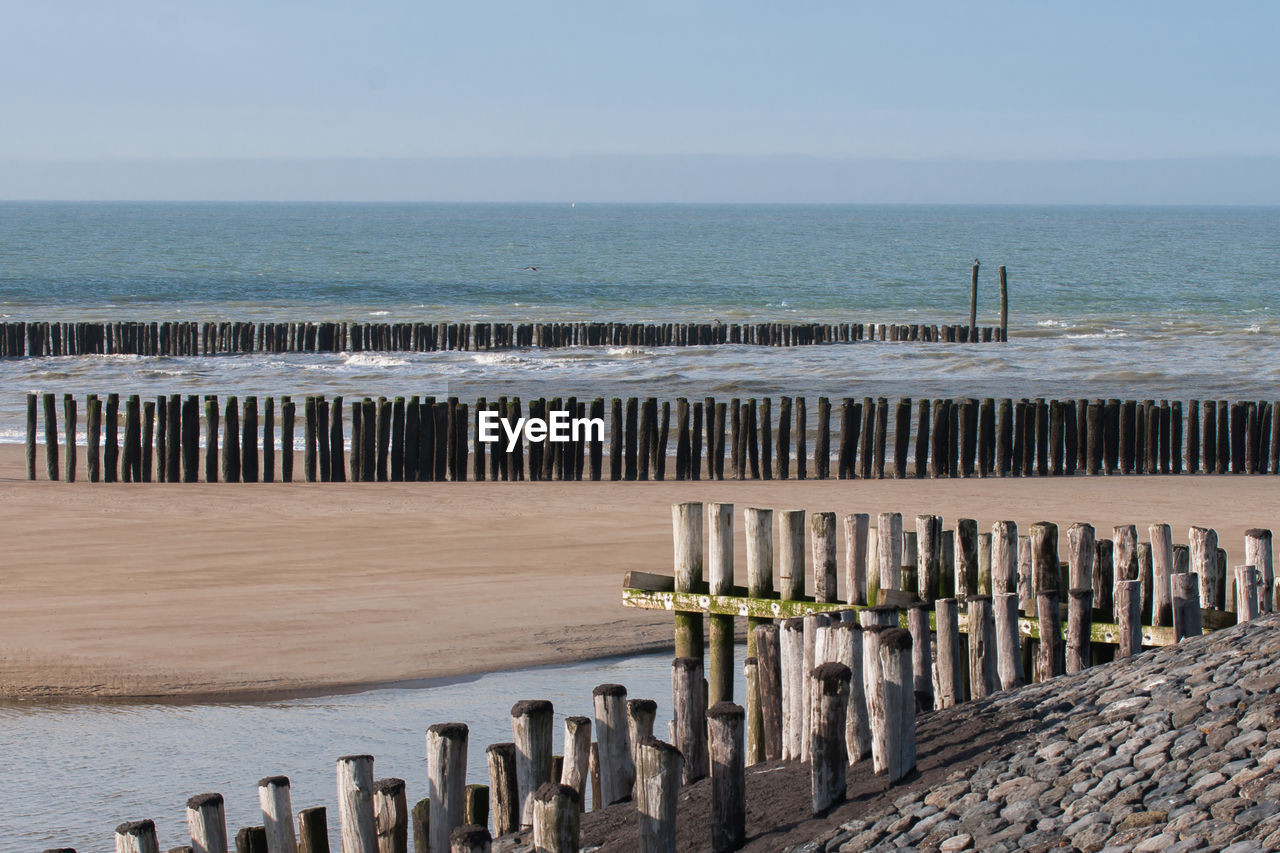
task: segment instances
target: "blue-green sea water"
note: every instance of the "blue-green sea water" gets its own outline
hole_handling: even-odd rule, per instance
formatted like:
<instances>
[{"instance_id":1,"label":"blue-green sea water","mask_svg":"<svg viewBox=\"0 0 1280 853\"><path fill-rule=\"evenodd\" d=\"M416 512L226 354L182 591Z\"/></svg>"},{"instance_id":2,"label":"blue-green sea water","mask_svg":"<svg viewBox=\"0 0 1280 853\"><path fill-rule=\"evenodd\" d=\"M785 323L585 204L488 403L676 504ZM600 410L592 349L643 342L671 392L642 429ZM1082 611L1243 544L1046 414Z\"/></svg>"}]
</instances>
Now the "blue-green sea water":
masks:
<instances>
[{"instance_id":1,"label":"blue-green sea water","mask_svg":"<svg viewBox=\"0 0 1280 853\"><path fill-rule=\"evenodd\" d=\"M107 357L33 359L0 365L0 439L18 440L23 392L310 394L558 394L759 395L763 394L1270 397L1280 374L1280 208L1191 208L839 206L0 203L0 319L542 320L599 319L634 321L781 320L966 323L971 262L980 259L979 323L998 320L998 266L1009 268L1011 341L1006 345L864 344L779 350L752 347L526 350L495 353L346 354L158 359Z\"/></svg>"}]
</instances>

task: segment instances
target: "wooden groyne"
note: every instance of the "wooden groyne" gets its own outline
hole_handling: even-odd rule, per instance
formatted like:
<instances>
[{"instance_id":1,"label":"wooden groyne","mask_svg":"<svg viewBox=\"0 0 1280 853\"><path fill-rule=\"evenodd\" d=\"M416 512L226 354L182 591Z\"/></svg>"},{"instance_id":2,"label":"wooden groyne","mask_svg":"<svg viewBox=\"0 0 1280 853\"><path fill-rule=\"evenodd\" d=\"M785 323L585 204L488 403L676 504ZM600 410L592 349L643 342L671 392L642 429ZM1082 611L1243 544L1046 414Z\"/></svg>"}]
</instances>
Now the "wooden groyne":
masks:
<instances>
[{"instance_id":1,"label":"wooden groyne","mask_svg":"<svg viewBox=\"0 0 1280 853\"><path fill-rule=\"evenodd\" d=\"M126 354L145 356L205 356L214 354L475 351L593 346L683 347L734 344L783 347L876 341L907 341L957 343L1006 341L1007 331L999 327L958 324L906 324L865 322L641 323L590 321L566 322L381 322L153 321L65 322L21 321L0 323L0 358Z\"/></svg>"},{"instance_id":2,"label":"wooden groyne","mask_svg":"<svg viewBox=\"0 0 1280 853\"><path fill-rule=\"evenodd\" d=\"M55 394L27 395L27 477L38 478L37 446L43 442L47 479L86 477L90 482L273 482L529 480L873 479L1225 473L1280 474L1280 427L1273 425L1275 404L1269 401L1070 399L901 399L804 397L659 400L655 398L477 398L416 396L343 401L343 397L233 397L168 395L142 401L138 395L63 395L60 409ZM492 443L481 440L481 417L502 418L513 427L521 418L598 420L600 430L586 429L561 441L525 436L512 447L501 427ZM82 472L75 436L82 417L86 426ZM302 439L304 471L294 472L295 440Z\"/></svg>"}]
</instances>

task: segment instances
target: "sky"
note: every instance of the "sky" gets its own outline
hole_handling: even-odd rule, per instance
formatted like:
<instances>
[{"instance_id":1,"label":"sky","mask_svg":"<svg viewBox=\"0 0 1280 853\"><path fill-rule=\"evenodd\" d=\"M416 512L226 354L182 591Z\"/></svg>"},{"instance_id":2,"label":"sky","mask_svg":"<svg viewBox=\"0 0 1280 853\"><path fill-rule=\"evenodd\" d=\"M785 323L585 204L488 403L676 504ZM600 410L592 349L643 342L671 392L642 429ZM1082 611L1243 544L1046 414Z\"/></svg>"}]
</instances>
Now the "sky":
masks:
<instances>
[{"instance_id":1,"label":"sky","mask_svg":"<svg viewBox=\"0 0 1280 853\"><path fill-rule=\"evenodd\" d=\"M1280 203L1280 4L1272 2L832 2L450 2L224 2L185 5L151 0L0 2L0 198L340 198L448 200L613 200L1082 201L1154 203Z\"/></svg>"}]
</instances>

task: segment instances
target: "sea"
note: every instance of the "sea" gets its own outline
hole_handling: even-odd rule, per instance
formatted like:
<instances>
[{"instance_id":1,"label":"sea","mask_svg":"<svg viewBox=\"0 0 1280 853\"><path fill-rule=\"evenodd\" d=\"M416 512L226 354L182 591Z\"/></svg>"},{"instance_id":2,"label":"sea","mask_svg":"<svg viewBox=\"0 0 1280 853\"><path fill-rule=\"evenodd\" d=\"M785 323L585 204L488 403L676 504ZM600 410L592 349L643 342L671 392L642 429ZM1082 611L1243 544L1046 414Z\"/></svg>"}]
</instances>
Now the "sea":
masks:
<instances>
[{"instance_id":1,"label":"sea","mask_svg":"<svg viewBox=\"0 0 1280 853\"><path fill-rule=\"evenodd\" d=\"M739 346L672 348L618 347L435 353L348 353L157 358L102 356L27 359L0 363L0 442L23 440L26 392L87 393L392 396L413 394L739 397L789 395L1271 398L1280 376L1280 208L1252 208L511 204L0 203L0 320L514 321L591 320L642 322L778 321L964 323L968 320L971 265L979 261L978 323L999 322L998 267L1008 268L1010 332L1008 344L862 343L788 349Z\"/></svg>"},{"instance_id":2,"label":"sea","mask_svg":"<svg viewBox=\"0 0 1280 853\"><path fill-rule=\"evenodd\" d=\"M247 355L192 358L60 357L0 361L0 442L24 440L26 392L251 395L539 395L702 397L803 395L1223 398L1280 399L1280 208L602 205L0 203L0 320L528 321L552 320L965 323L968 318L971 265L979 261L978 320L988 326L999 320L998 267L1009 270L1009 342L1002 344L854 343L784 349L743 346L670 348L612 347L486 352ZM294 776L294 807L333 803L334 757L369 750L379 776L402 776L419 797L425 784L424 731L432 723L461 719L472 723L471 778L483 778L483 746L510 737L506 711L517 698L552 698L560 715L589 712L591 686L613 680L668 705L669 658L659 655L525 671L349 695L256 704L0 703L0 749L12 771L0 775L0 846L13 850L69 845L84 851L109 850L115 822L150 816L159 822L162 849L181 842L184 798L208 789L225 793L231 829L255 821L256 780L278 772Z\"/></svg>"}]
</instances>

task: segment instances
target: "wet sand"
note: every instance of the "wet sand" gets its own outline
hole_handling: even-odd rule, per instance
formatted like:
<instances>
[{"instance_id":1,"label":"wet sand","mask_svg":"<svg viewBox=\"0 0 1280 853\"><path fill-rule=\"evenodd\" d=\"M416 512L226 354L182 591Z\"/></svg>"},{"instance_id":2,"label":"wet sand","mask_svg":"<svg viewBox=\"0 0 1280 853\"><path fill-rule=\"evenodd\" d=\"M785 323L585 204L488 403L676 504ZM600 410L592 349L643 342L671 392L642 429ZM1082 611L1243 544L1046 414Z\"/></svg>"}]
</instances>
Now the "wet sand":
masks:
<instances>
[{"instance_id":1,"label":"wet sand","mask_svg":"<svg viewBox=\"0 0 1280 853\"><path fill-rule=\"evenodd\" d=\"M1280 480L1269 476L1194 476L1056 479L658 483L262 484L110 484L26 482L22 446L0 445L0 698L100 698L188 700L246 700L312 694L652 650L671 643L670 614L623 609L619 592L624 571L671 571L670 504L684 500L722 500L737 504L818 510L941 514L949 526L957 517L975 517L983 529L999 519L1093 522L1102 531L1126 523L1171 523L1178 543L1191 523L1216 527L1233 565L1242 554L1245 528L1274 526L1280 506Z\"/></svg>"}]
</instances>

